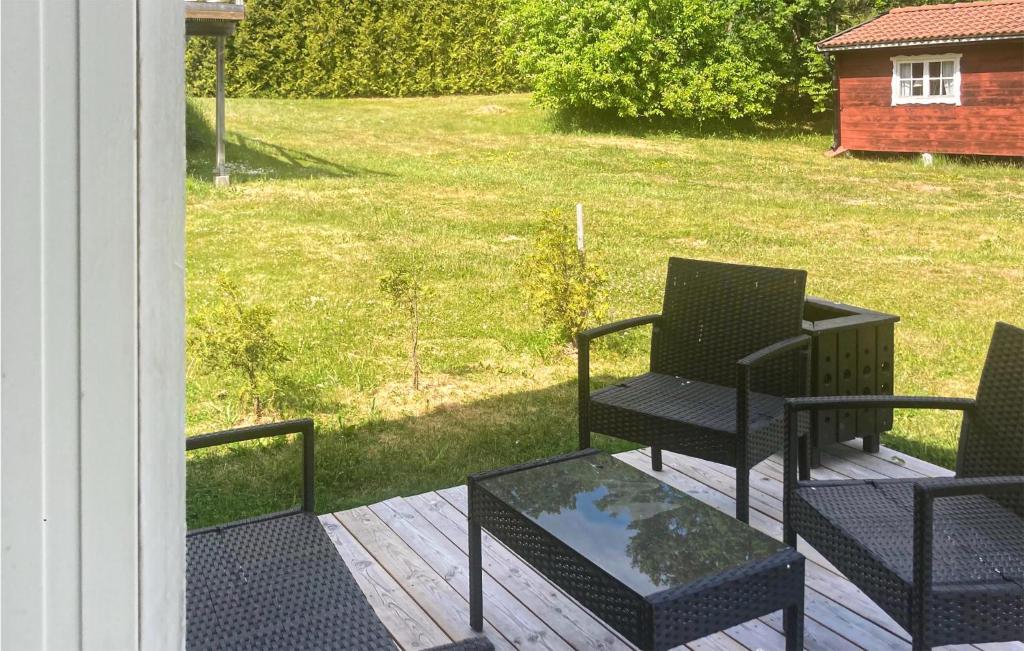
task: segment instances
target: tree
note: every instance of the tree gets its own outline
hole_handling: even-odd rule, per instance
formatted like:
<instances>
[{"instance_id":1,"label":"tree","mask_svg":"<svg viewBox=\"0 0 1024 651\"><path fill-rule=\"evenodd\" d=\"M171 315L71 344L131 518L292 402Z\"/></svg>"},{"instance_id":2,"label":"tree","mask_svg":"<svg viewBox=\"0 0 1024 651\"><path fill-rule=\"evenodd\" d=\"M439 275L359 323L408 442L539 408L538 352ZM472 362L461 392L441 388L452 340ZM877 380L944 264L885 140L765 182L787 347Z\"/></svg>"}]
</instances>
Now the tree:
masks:
<instances>
[{"instance_id":1,"label":"tree","mask_svg":"<svg viewBox=\"0 0 1024 651\"><path fill-rule=\"evenodd\" d=\"M419 334L421 316L420 312L421 286L415 273L406 267L390 271L380 279L381 290L390 298L394 306L404 312L408 320L410 343L410 357L412 369L412 387L414 391L418 391L420 387L420 375L421 371L418 354Z\"/></svg>"}]
</instances>

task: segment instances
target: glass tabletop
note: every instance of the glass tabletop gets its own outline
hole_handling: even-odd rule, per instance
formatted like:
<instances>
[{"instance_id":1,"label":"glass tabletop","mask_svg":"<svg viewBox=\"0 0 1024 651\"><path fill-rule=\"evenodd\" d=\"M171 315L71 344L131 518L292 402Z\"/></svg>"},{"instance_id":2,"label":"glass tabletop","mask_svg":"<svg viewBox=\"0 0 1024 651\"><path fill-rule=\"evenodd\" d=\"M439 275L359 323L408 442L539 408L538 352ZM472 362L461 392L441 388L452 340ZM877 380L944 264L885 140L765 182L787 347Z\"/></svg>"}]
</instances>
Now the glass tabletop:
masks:
<instances>
[{"instance_id":1,"label":"glass tabletop","mask_svg":"<svg viewBox=\"0 0 1024 651\"><path fill-rule=\"evenodd\" d=\"M771 556L787 548L785 544L759 532L712 507L603 452L482 479L478 485L639 594L644 597Z\"/></svg>"}]
</instances>

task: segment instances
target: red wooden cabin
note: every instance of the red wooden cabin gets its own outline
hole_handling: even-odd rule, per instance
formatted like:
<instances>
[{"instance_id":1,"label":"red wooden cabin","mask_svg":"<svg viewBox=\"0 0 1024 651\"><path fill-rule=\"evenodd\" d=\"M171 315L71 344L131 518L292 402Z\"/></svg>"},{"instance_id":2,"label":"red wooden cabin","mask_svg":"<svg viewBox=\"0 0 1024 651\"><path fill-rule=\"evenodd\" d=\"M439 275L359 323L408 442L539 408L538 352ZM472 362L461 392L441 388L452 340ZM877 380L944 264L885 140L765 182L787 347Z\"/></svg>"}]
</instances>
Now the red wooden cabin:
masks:
<instances>
[{"instance_id":1,"label":"red wooden cabin","mask_svg":"<svg viewBox=\"0 0 1024 651\"><path fill-rule=\"evenodd\" d=\"M897 8L818 43L818 50L834 57L836 111L834 151L920 152L1024 157L1024 0L989 0L989 1Z\"/></svg>"}]
</instances>

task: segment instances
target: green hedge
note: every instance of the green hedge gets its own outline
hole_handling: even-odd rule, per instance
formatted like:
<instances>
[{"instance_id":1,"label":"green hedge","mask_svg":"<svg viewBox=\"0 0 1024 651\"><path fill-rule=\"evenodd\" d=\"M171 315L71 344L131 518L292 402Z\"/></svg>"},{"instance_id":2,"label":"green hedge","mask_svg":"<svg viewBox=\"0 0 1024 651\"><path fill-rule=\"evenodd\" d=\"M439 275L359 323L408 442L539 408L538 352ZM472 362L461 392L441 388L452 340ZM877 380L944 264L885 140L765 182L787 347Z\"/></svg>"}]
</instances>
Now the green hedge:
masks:
<instances>
[{"instance_id":1,"label":"green hedge","mask_svg":"<svg viewBox=\"0 0 1024 651\"><path fill-rule=\"evenodd\" d=\"M507 0L248 0L247 17L227 46L227 89L230 96L269 97L292 97L400 96L499 92L524 89L524 80L503 39L500 24ZM213 38L191 38L186 53L186 78L190 95L211 96L214 88L214 55Z\"/></svg>"}]
</instances>

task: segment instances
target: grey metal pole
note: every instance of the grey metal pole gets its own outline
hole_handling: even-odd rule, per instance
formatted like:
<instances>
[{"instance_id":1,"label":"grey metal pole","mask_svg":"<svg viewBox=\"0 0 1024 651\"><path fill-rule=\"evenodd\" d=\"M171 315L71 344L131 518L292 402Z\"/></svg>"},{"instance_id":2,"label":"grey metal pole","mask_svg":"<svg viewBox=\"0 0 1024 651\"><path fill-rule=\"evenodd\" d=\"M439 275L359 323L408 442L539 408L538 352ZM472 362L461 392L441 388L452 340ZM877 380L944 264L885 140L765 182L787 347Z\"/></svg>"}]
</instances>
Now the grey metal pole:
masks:
<instances>
[{"instance_id":1,"label":"grey metal pole","mask_svg":"<svg viewBox=\"0 0 1024 651\"><path fill-rule=\"evenodd\" d=\"M227 173L225 161L225 49L226 37L219 35L216 39L216 154L215 185L221 186L229 184L229 177Z\"/></svg>"}]
</instances>

